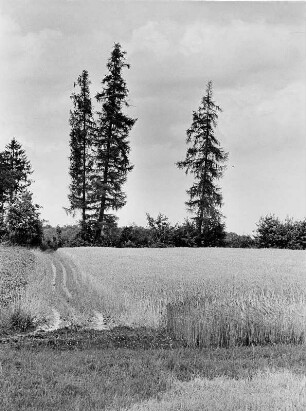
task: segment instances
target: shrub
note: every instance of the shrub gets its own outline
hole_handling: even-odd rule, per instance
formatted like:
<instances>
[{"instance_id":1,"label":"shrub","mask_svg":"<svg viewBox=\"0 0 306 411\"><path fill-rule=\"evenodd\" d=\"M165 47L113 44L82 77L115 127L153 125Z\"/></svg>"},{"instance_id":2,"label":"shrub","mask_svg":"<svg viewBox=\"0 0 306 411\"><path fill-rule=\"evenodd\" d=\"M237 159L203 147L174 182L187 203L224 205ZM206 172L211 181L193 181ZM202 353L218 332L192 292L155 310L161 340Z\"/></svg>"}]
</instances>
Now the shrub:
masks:
<instances>
[{"instance_id":1,"label":"shrub","mask_svg":"<svg viewBox=\"0 0 306 411\"><path fill-rule=\"evenodd\" d=\"M20 309L16 309L11 315L9 319L9 329L13 331L18 331L23 332L33 330L35 327L35 322L33 317L28 313L27 313Z\"/></svg>"},{"instance_id":2,"label":"shrub","mask_svg":"<svg viewBox=\"0 0 306 411\"><path fill-rule=\"evenodd\" d=\"M174 229L171 225L168 218L160 212L155 219L147 213L146 215L149 229L152 240L152 246L153 244L158 247L164 247L168 245L173 245L173 233Z\"/></svg>"},{"instance_id":3,"label":"shrub","mask_svg":"<svg viewBox=\"0 0 306 411\"><path fill-rule=\"evenodd\" d=\"M152 237L149 229L134 225L129 226L125 226L120 229L120 235L117 243L117 247L133 247L131 248L138 247L136 248L145 247L149 247L152 243Z\"/></svg>"},{"instance_id":4,"label":"shrub","mask_svg":"<svg viewBox=\"0 0 306 411\"><path fill-rule=\"evenodd\" d=\"M293 219L288 218L283 222L273 215L269 215L265 217L262 217L257 225L257 229L255 237L258 247L262 248L299 249L306 249L306 220L302 221L293 221Z\"/></svg>"},{"instance_id":5,"label":"shrub","mask_svg":"<svg viewBox=\"0 0 306 411\"><path fill-rule=\"evenodd\" d=\"M256 243L254 239L247 235L239 235L233 232L231 232L226 234L225 241L224 243L225 247L234 248L254 248L256 247Z\"/></svg>"},{"instance_id":6,"label":"shrub","mask_svg":"<svg viewBox=\"0 0 306 411\"><path fill-rule=\"evenodd\" d=\"M196 235L194 226L187 218L184 223L180 225L178 223L173 229L172 240L173 246L178 247L192 247L196 246L196 244L195 239Z\"/></svg>"},{"instance_id":7,"label":"shrub","mask_svg":"<svg viewBox=\"0 0 306 411\"><path fill-rule=\"evenodd\" d=\"M51 249L55 250L61 247L75 247L87 245L91 245L91 243L83 240L80 235L81 230L79 226L75 225L66 225L62 227L58 226L53 228L50 224L43 227L43 238L41 248L43 250Z\"/></svg>"}]
</instances>

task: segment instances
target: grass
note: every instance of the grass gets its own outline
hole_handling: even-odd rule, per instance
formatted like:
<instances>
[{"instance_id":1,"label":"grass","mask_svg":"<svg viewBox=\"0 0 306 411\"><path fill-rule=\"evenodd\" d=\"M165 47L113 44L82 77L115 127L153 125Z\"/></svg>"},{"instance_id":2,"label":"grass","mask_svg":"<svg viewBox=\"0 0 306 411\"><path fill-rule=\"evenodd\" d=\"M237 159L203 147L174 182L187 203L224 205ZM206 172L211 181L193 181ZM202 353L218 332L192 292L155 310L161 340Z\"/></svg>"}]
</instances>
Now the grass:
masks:
<instances>
[{"instance_id":1,"label":"grass","mask_svg":"<svg viewBox=\"0 0 306 411\"><path fill-rule=\"evenodd\" d=\"M250 379L233 380L225 377L219 377L213 380L197 378L190 382L186 383L176 382L173 386L171 390L162 395L157 399L151 399L135 405L128 409L128 411L203 411L201 410L214 411L255 410L260 411L283 410L298 410L303 411L306 407L306 376L297 376L286 370L276 371L266 370L255 375Z\"/></svg>"},{"instance_id":2,"label":"grass","mask_svg":"<svg viewBox=\"0 0 306 411\"><path fill-rule=\"evenodd\" d=\"M209 401L213 400L212 391L220 395L220 405L225 400L226 392L230 393L232 400L226 403L235 405L234 398L238 392L244 397L256 390L252 384L247 390L242 389L251 381L255 381L257 398L261 395L267 399L268 376L260 385L256 375L266 369L276 371L275 378L270 386L275 388L275 397L282 397L284 393L294 400L296 390L306 372L306 348L288 345L282 345L266 347L246 347L227 349L208 349L198 350L187 348L161 349L94 348L75 349L67 348L28 347L20 346L15 348L5 343L0 349L0 408L8 411L29 409L34 410L122 410L135 406L135 410L150 410L149 404L136 405L153 398L152 409L183 409L187 410L204 409L209 402L203 402L203 393L209 392ZM178 398L185 402L185 408L167 408L177 390L179 390ZM196 404L202 404L200 408L186 408L186 404L191 403L192 398ZM154 408L156 399L163 402L161 408ZM227 409L235 410L244 409L232 407ZM201 388L204 383L205 392ZM199 380L194 381L195 375ZM290 377L293 382L290 386ZM275 410L281 408L269 408Z\"/></svg>"},{"instance_id":3,"label":"grass","mask_svg":"<svg viewBox=\"0 0 306 411\"><path fill-rule=\"evenodd\" d=\"M25 302L26 302L26 290L28 285L31 281L31 277L35 271L35 257L29 250L19 247L0 247L0 329L0 333L7 333L25 331L35 328L35 317Z\"/></svg>"}]
</instances>

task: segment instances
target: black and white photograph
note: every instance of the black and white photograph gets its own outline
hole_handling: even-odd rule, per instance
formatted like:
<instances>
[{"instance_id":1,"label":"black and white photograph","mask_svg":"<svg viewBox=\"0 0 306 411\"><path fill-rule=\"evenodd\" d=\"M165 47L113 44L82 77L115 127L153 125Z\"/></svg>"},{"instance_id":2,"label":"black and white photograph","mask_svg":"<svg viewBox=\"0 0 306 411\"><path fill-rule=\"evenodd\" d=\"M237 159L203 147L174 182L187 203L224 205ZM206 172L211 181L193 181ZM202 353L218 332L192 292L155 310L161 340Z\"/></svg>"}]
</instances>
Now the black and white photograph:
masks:
<instances>
[{"instance_id":1,"label":"black and white photograph","mask_svg":"<svg viewBox=\"0 0 306 411\"><path fill-rule=\"evenodd\" d=\"M306 411L306 1L52 0L0 0L0 410L75 411L279 411Z\"/></svg>"}]
</instances>

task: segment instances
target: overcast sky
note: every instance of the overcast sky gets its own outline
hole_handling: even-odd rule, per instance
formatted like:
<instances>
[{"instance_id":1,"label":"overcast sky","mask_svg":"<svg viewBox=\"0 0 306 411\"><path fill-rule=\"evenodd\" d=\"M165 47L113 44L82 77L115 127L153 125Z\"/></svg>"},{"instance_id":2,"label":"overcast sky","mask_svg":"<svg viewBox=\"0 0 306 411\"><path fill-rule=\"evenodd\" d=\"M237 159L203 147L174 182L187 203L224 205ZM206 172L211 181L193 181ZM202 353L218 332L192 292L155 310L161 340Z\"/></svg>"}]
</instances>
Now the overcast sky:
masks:
<instances>
[{"instance_id":1,"label":"overcast sky","mask_svg":"<svg viewBox=\"0 0 306 411\"><path fill-rule=\"evenodd\" d=\"M155 217L159 211L166 214L173 223L182 222L187 215L184 203L187 199L186 190L193 181L175 166L175 162L184 159L186 150L186 129L191 125L192 111L197 109L208 81L213 80L215 101L222 107L217 132L221 145L230 154L227 169L221 183L224 200L223 212L228 231L251 234L261 216L273 213L283 219L288 215L298 219L305 218L306 205L305 126L306 101L305 74L305 3L267 2L112 2L76 0L0 0L0 151L14 136L23 145L34 169L32 189L35 201L43 206L42 217L54 225L72 223L72 218L66 216L63 207L69 205L67 198L69 182L69 113L74 82L84 68L90 72L92 98L101 88L100 82L106 73L106 64L115 41L121 43L131 67L124 75L129 89L130 108L127 114L139 118L130 135L132 161L135 166L126 183L127 205L118 213L120 226L132 223L146 225L146 211ZM96 111L100 107L94 102Z\"/></svg>"}]
</instances>

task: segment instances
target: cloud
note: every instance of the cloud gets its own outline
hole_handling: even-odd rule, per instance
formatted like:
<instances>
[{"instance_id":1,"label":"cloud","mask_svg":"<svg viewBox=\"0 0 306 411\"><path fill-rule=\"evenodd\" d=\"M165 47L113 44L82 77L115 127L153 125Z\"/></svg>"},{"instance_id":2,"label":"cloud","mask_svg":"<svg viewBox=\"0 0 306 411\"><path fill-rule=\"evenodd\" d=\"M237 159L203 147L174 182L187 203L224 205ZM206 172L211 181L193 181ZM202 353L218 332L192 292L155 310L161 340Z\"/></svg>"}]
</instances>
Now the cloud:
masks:
<instances>
[{"instance_id":1,"label":"cloud","mask_svg":"<svg viewBox=\"0 0 306 411\"><path fill-rule=\"evenodd\" d=\"M2 60L10 64L3 64L1 70L2 77L5 77L5 81L18 81L18 79L24 79L30 75L32 75L41 70L42 63L43 59L47 59L51 49L55 46L61 38L61 32L58 30L44 29L38 32L23 33L20 26L10 17L0 14L0 36L1 40L0 45L0 55Z\"/></svg>"},{"instance_id":2,"label":"cloud","mask_svg":"<svg viewBox=\"0 0 306 411\"><path fill-rule=\"evenodd\" d=\"M34 179L44 181L35 188L39 202L47 204L45 217L55 224L66 222L60 208L67 202L69 140L69 111L71 104L69 97L73 90L73 83L84 68L88 69L92 84L92 97L101 87L101 80L106 73L105 66L114 42L121 42L132 68L125 71L131 106L127 112L138 120L131 134L131 155L135 168L129 177L127 185L128 205L120 212L122 224L144 217L146 210L155 215L160 211L165 212L174 221L183 220L186 215L184 203L190 180L173 164L185 156L185 133L192 120L192 111L197 109L208 80L213 80L215 100L225 111L220 115L217 133L223 147L230 152L230 161L236 168L230 167L221 183L225 198L225 212L232 230L240 231L241 215L245 212L244 230L249 231L254 227L258 210L297 210L304 201L299 201L301 180L304 184L301 168L305 131L305 47L304 24L300 5L283 2L269 3L237 2L114 2L52 1L40 0L34 3L17 0L13 2L3 2L0 18L0 58L4 63L0 68L0 138L2 147L14 135L26 148L35 169ZM269 193L264 200L265 191Z\"/></svg>"},{"instance_id":3,"label":"cloud","mask_svg":"<svg viewBox=\"0 0 306 411\"><path fill-rule=\"evenodd\" d=\"M294 27L279 25L272 26L264 22L258 23L247 23L240 20L233 20L229 24L222 26L211 24L196 23L186 28L184 35L180 42L180 51L185 56L196 62L198 67L204 68L214 74L217 79L226 79L241 83L248 81L256 75L273 71L273 75L291 66L297 69L303 60L305 43L302 38L293 35Z\"/></svg>"},{"instance_id":4,"label":"cloud","mask_svg":"<svg viewBox=\"0 0 306 411\"><path fill-rule=\"evenodd\" d=\"M176 28L171 22L161 23L154 21L149 21L144 25L134 30L133 31L128 47L131 54L143 52L143 53L148 54L154 55L154 58L160 59L166 56L170 52L171 44L171 35Z\"/></svg>"}]
</instances>

